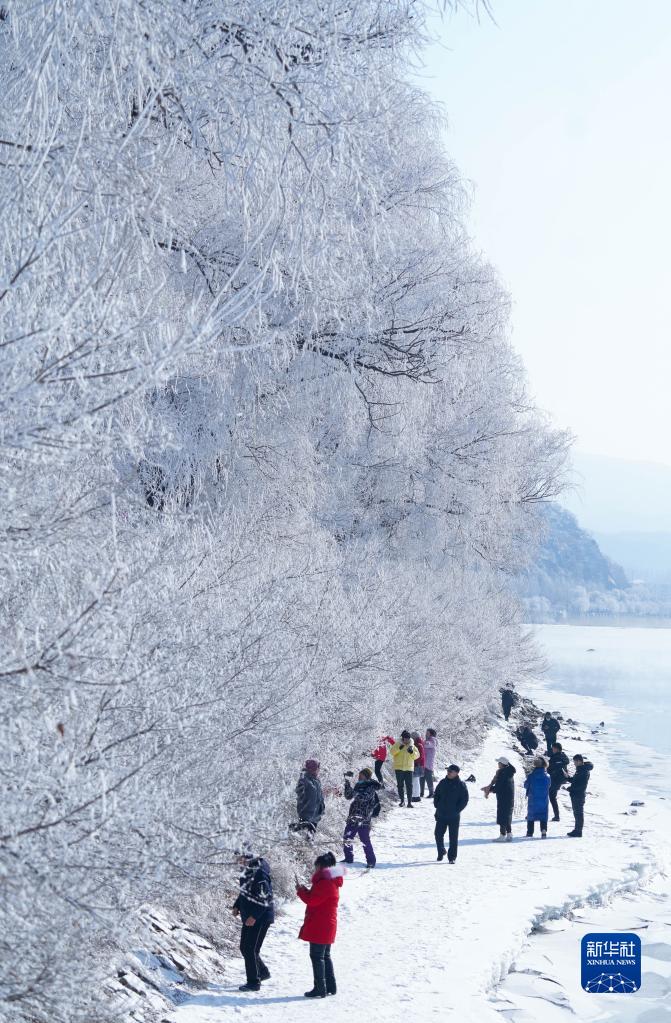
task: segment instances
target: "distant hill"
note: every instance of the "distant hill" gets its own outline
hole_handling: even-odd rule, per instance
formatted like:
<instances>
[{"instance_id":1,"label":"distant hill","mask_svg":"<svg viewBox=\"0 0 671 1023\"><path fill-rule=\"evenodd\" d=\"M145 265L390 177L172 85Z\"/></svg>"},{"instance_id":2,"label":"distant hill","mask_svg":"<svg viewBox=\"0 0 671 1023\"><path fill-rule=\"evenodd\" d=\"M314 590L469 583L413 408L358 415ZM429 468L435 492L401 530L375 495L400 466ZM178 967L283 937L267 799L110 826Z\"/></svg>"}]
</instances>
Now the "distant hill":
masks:
<instances>
[{"instance_id":1,"label":"distant hill","mask_svg":"<svg viewBox=\"0 0 671 1023\"><path fill-rule=\"evenodd\" d=\"M543 509L545 537L533 562L515 581L515 590L521 598L530 621L552 621L565 617L646 616L663 616L671 614L671 590L632 584L622 566L604 553L595 538L581 527L573 514L556 504L548 504Z\"/></svg>"}]
</instances>

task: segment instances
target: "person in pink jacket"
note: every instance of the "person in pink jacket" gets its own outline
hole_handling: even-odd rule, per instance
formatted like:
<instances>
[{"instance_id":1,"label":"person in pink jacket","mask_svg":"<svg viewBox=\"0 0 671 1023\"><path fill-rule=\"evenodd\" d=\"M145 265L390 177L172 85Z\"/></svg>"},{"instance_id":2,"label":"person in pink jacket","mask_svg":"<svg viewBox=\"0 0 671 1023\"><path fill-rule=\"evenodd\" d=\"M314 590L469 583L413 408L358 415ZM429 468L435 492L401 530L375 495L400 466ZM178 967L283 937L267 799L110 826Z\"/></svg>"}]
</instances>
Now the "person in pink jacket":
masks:
<instances>
[{"instance_id":1,"label":"person in pink jacket","mask_svg":"<svg viewBox=\"0 0 671 1023\"><path fill-rule=\"evenodd\" d=\"M431 799L434 794L434 772L435 760L437 749L437 733L435 728L427 728L424 743L424 770L423 775L420 780L420 793L423 798L426 786L428 788L428 795Z\"/></svg>"},{"instance_id":2,"label":"person in pink jacket","mask_svg":"<svg viewBox=\"0 0 671 1023\"><path fill-rule=\"evenodd\" d=\"M414 762L413 779L413 793L412 797L414 803L421 799L421 783L424 776L425 762L424 743L418 732L412 733L412 738L419 753L419 758Z\"/></svg>"}]
</instances>

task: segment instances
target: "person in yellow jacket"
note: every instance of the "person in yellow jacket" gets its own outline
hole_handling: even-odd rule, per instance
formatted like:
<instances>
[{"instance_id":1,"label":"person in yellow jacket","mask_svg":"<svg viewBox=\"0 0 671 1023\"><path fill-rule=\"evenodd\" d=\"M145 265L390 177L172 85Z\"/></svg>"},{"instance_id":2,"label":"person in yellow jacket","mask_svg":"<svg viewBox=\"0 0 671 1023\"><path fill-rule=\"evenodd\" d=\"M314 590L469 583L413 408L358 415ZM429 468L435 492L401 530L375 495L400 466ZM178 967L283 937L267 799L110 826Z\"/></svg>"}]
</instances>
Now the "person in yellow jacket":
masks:
<instances>
[{"instance_id":1,"label":"person in yellow jacket","mask_svg":"<svg viewBox=\"0 0 671 1023\"><path fill-rule=\"evenodd\" d=\"M405 729L401 734L401 738L390 747L390 753L392 757L396 778L399 797L399 806L405 806L404 796L407 796L407 806L413 809L412 794L414 764L421 754L413 742L409 732Z\"/></svg>"}]
</instances>

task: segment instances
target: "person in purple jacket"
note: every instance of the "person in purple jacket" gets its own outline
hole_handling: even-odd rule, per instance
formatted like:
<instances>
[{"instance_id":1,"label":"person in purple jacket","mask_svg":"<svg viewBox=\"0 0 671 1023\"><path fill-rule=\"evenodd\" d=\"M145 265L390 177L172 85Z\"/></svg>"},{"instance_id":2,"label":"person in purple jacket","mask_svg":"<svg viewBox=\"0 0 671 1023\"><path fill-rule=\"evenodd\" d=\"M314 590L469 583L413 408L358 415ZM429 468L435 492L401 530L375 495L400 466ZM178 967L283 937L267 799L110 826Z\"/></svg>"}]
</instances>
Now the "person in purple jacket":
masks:
<instances>
[{"instance_id":1,"label":"person in purple jacket","mask_svg":"<svg viewBox=\"0 0 671 1023\"><path fill-rule=\"evenodd\" d=\"M541 837L546 839L547 829L549 798L549 793L551 782L550 776L547 772L547 762L543 756L537 756L534 760L534 768L525 780L524 785L527 795L528 804L527 817L527 838L533 837L534 831L534 825L535 821L540 821Z\"/></svg>"},{"instance_id":2,"label":"person in purple jacket","mask_svg":"<svg viewBox=\"0 0 671 1023\"><path fill-rule=\"evenodd\" d=\"M420 780L420 795L424 797L425 787L428 787L428 794L431 799L434 794L434 774L435 760L437 749L437 733L435 728L427 728L424 743L424 755L425 759L424 768L424 772Z\"/></svg>"}]
</instances>

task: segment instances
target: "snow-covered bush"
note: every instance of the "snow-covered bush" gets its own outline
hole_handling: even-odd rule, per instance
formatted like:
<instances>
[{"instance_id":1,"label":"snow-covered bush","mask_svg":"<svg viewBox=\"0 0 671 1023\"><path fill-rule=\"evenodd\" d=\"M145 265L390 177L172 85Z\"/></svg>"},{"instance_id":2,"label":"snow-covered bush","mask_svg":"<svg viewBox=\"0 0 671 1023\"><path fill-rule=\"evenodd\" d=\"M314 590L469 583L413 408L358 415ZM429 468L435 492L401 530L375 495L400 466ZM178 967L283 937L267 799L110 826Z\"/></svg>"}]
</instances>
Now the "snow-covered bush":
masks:
<instances>
[{"instance_id":1,"label":"snow-covered bush","mask_svg":"<svg viewBox=\"0 0 671 1023\"><path fill-rule=\"evenodd\" d=\"M4 0L0 21L0 73L4 94L0 157L0 438L2 626L0 768L5 796L0 834L0 1002L4 1016L53 1022L105 1017L98 984L116 950L129 948L139 904L191 897L219 881L233 849L245 840L266 851L287 840L287 810L301 760L317 754L332 780L371 746L378 733L429 722L463 743L500 683L525 671L531 659L502 576L516 569L536 534L533 505L557 492L566 445L528 404L520 367L506 340L507 301L492 272L472 251L463 226L464 203L457 173L438 149L436 113L422 93L404 82L409 53L421 39L423 5L406 0L180 0L42 0L31 5Z\"/></svg>"}]
</instances>

